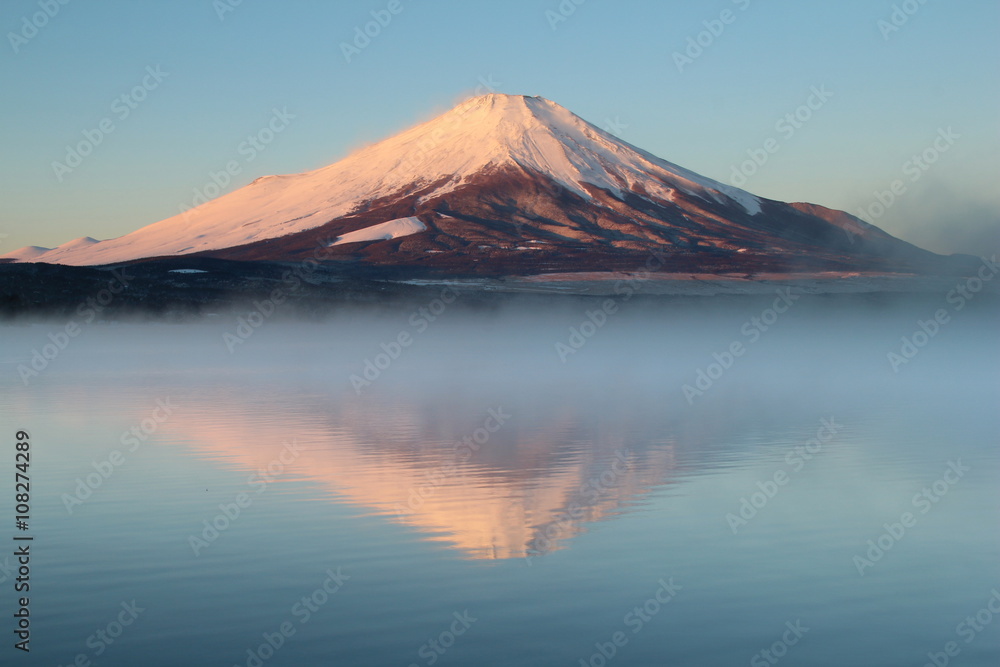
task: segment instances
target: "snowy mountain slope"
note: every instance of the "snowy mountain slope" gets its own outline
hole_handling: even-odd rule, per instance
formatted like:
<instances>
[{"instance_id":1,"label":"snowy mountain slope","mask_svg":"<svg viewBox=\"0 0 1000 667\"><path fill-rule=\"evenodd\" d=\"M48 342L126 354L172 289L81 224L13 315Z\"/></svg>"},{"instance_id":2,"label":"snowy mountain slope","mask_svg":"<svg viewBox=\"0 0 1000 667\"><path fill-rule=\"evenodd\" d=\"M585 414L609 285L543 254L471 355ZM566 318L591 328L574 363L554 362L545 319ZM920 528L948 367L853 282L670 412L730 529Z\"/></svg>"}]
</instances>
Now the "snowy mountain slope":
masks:
<instances>
[{"instance_id":1,"label":"snowy mountain slope","mask_svg":"<svg viewBox=\"0 0 1000 667\"><path fill-rule=\"evenodd\" d=\"M314 228L362 209L367 202L393 196L403 196L430 187L425 196L446 194L475 175L512 165L546 176L568 190L589 199L592 185L619 193L641 190L658 199L671 201L677 189L714 201L735 200L751 214L760 213L760 201L751 194L700 176L626 144L546 99L533 97L493 94L468 100L442 116L359 151L327 167L301 174L263 177L245 187L189 211L122 236L85 247L73 242L31 258L35 261L71 264L105 264L146 257L186 254L231 247L279 237ZM6 257L21 259L14 252Z\"/></svg>"},{"instance_id":2,"label":"snowy mountain slope","mask_svg":"<svg viewBox=\"0 0 1000 667\"><path fill-rule=\"evenodd\" d=\"M870 271L896 273L939 271L943 258L915 247L845 213L810 204L788 204L762 198L702 176L629 145L544 98L493 94L470 99L441 116L359 151L327 167L300 174L261 177L245 187L181 214L111 240L80 239L51 250L28 248L0 257L0 261L101 265L164 257L287 262L314 258L423 274L499 276L558 272L633 271L649 265L651 257L662 271L679 273L844 272Z\"/></svg>"},{"instance_id":3,"label":"snowy mountain slope","mask_svg":"<svg viewBox=\"0 0 1000 667\"><path fill-rule=\"evenodd\" d=\"M53 249L38 246L26 246L1 256L0 258L28 262L39 261L36 259Z\"/></svg>"}]
</instances>

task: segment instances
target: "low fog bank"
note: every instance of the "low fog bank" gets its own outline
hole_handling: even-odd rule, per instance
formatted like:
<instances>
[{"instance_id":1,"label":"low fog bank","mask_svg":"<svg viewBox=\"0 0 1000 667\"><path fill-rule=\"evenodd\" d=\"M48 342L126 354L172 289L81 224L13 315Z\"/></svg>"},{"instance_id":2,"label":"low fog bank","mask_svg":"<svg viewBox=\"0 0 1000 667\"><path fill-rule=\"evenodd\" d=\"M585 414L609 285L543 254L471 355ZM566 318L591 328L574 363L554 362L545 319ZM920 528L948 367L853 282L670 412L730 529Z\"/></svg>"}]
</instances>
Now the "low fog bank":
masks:
<instances>
[{"instance_id":1,"label":"low fog bank","mask_svg":"<svg viewBox=\"0 0 1000 667\"><path fill-rule=\"evenodd\" d=\"M981 256L1000 255L1000 199L994 192L987 196L962 182L953 182L929 175L894 202L878 217L871 215L871 211L879 212L870 199L858 202L856 207L849 208L854 213L864 213L863 218L900 238L937 253L962 253Z\"/></svg>"},{"instance_id":2,"label":"low fog bank","mask_svg":"<svg viewBox=\"0 0 1000 667\"><path fill-rule=\"evenodd\" d=\"M297 319L288 313L253 310L224 313L193 323L91 322L78 318L26 321L0 327L0 386L5 392L56 386L64 373L92 376L185 374L193 379L215 370L254 377L254 382L280 383L290 378L323 386L325 391L356 397L415 389L431 394L438 385L488 389L503 387L529 394L543 387L562 392L651 392L692 409L726 392L787 391L792 399L852 386L852 391L870 391L879 384L904 385L911 381L956 382L997 370L996 336L1000 299L983 294L914 295L801 295L785 289L768 296L718 296L709 298L520 296L494 300L438 288L434 297L400 301L389 306L351 306L317 319Z\"/></svg>"},{"instance_id":3,"label":"low fog bank","mask_svg":"<svg viewBox=\"0 0 1000 667\"><path fill-rule=\"evenodd\" d=\"M835 425L837 439L829 446L861 466L879 461L888 442L906 441L908 465L940 465L941 450L995 455L1000 368L996 339L1000 303L986 298L950 303L946 297L797 296L786 291L765 297L582 299L526 297L499 305L465 304L446 295L402 308L356 308L319 321L267 319L254 328L243 313L192 324L135 323L90 324L69 337L62 321L0 327L0 414L43 415L66 428L84 428L101 414L107 441L93 447L115 447L123 430L145 421L157 406L171 405L171 414L156 436L192 449L218 465L251 466L270 459L285 441L295 440L309 449L310 474L361 504L388 512L405 498L392 491L401 479L417 485L428 470L452 469L456 442L501 421L502 426L448 484L460 489L453 503L483 487L483 477L519 489L547 488L574 469L570 486L603 472L622 454L633 462L621 497L592 509L597 517L659 485L684 477L751 463L760 456L783 458L793 445L807 442L826 424Z\"/></svg>"}]
</instances>

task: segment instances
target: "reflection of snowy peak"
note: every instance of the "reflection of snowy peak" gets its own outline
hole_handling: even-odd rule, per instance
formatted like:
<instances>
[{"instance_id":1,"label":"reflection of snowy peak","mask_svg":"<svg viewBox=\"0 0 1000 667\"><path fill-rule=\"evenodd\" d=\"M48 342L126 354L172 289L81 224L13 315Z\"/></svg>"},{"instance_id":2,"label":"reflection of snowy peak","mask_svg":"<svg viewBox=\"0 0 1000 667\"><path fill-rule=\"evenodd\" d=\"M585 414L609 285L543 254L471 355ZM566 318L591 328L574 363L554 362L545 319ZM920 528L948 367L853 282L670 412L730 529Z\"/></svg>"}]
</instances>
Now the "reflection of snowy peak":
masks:
<instances>
[{"instance_id":1,"label":"reflection of snowy peak","mask_svg":"<svg viewBox=\"0 0 1000 667\"><path fill-rule=\"evenodd\" d=\"M586 412L569 407L564 394L545 406L559 411L519 409L516 418L531 427L528 435L506 425L490 435L488 444L476 453L436 441L432 434L475 427L465 416L479 413L467 408L444 412L415 397L394 395L391 399L367 395L357 401L334 399L333 395L303 396L300 414L276 413L269 420L254 420L254 404L263 397L252 389L245 392L207 393L202 396L226 415L241 415L222 424L210 413L179 414L165 428L211 461L255 472L274 460L276 443L287 442L290 424L300 417L294 441L305 454L288 465L281 478L306 480L330 491L336 498L422 532L432 540L450 544L469 559L517 559L559 550L590 523L621 513L655 487L674 478L676 443L667 439L631 450L615 441L597 441L585 428ZM420 424L429 439L417 448L399 424ZM441 398L432 385L421 385L431 398ZM394 413L395 424L384 418L388 411ZM575 434L571 442L565 440L567 432Z\"/></svg>"},{"instance_id":2,"label":"reflection of snowy peak","mask_svg":"<svg viewBox=\"0 0 1000 667\"><path fill-rule=\"evenodd\" d=\"M243 188L181 214L115 239L87 244L77 241L40 254L19 251L8 256L14 260L89 265L114 263L143 258L201 253L234 259L299 260L318 245L327 248L326 257L353 256L381 264L421 265L453 270L487 272L588 269L585 254L602 267L627 265L650 252L673 253L685 267L695 254L710 253L708 271L725 269L727 260L747 265L748 255L768 255L772 270L793 262L812 261L840 267L859 251L885 255L889 245L910 246L863 228L856 238L825 216L764 199L698 175L627 144L545 98L492 94L470 99L445 114L357 152L329 166L302 174L262 177Z\"/></svg>"}]
</instances>

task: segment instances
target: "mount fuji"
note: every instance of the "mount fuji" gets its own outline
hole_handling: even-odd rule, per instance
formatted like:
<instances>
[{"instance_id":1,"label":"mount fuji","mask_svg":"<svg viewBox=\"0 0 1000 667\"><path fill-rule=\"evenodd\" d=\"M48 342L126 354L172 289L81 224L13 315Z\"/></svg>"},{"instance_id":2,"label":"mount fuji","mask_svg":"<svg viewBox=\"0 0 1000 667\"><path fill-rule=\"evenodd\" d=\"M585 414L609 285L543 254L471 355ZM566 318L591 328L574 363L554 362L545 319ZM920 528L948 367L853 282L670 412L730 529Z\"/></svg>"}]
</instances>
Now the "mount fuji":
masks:
<instances>
[{"instance_id":1,"label":"mount fuji","mask_svg":"<svg viewBox=\"0 0 1000 667\"><path fill-rule=\"evenodd\" d=\"M99 266L167 258L292 262L310 259L411 271L416 275L494 276L634 270L648 264L651 254L659 258L660 272L709 274L783 272L947 273L948 259L918 248L848 214L811 204L789 204L766 199L689 171L624 142L545 98L491 93L470 99L440 116L359 151L327 167L299 174L261 177L241 189L121 237L98 242L86 236L53 249L30 246L0 257L0 261Z\"/></svg>"}]
</instances>

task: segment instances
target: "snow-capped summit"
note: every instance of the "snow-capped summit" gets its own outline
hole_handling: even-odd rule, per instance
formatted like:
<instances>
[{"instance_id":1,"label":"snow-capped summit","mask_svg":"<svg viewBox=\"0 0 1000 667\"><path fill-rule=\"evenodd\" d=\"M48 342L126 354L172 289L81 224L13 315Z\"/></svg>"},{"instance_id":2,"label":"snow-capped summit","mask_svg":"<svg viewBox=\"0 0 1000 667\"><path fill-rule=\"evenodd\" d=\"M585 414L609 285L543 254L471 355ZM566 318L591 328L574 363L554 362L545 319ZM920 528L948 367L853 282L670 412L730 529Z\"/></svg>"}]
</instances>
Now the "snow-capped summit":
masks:
<instances>
[{"instance_id":1,"label":"snow-capped summit","mask_svg":"<svg viewBox=\"0 0 1000 667\"><path fill-rule=\"evenodd\" d=\"M381 178L379 192L386 192L412 183L414 174L419 174L425 182L446 181L435 194L440 194L487 169L510 165L550 177L560 185L585 197L590 197L586 184L620 193L633 190L639 184L653 194L669 199L673 186L718 198L720 194L736 200L752 214L760 212L759 200L748 193L703 177L638 149L594 126L559 105L544 98L494 93L470 99L434 120L414 128L328 168L334 170L350 160L365 168L360 180L366 184Z\"/></svg>"},{"instance_id":2,"label":"snow-capped summit","mask_svg":"<svg viewBox=\"0 0 1000 667\"><path fill-rule=\"evenodd\" d=\"M38 261L37 258L53 249L39 246L26 246L2 256L2 258L19 261L28 262Z\"/></svg>"},{"instance_id":3,"label":"snow-capped summit","mask_svg":"<svg viewBox=\"0 0 1000 667\"><path fill-rule=\"evenodd\" d=\"M364 148L331 165L301 174L261 177L241 189L121 237L98 242L78 240L45 252L16 251L4 257L10 260L83 265L113 264L143 258L199 254L236 259L299 260L321 245L327 258L346 256L382 264L419 265L466 271L526 272L611 265L630 266L653 251L674 255L681 265L697 264L709 252L717 270L730 261L746 266L751 256L767 255L775 266L803 261L843 263L846 255L889 252L886 243L907 245L873 228L858 226L859 235L844 234L843 225L813 210L770 201L702 176L631 146L545 98L495 93L471 98L436 118Z\"/></svg>"}]
</instances>

